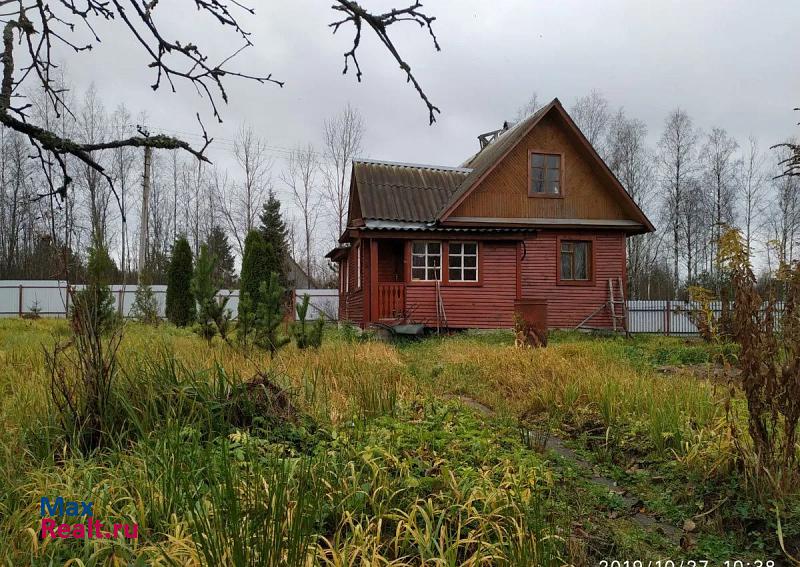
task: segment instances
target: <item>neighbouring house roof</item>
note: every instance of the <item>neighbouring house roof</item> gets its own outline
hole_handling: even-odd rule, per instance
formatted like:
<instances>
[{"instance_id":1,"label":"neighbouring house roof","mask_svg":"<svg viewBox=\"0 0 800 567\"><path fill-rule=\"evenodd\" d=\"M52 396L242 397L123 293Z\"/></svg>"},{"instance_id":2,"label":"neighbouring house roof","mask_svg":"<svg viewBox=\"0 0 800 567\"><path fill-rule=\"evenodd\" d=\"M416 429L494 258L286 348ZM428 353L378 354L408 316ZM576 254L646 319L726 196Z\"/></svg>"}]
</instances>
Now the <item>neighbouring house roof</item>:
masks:
<instances>
[{"instance_id":1,"label":"neighbouring house roof","mask_svg":"<svg viewBox=\"0 0 800 567\"><path fill-rule=\"evenodd\" d=\"M294 258L287 254L286 263L286 278L293 288L313 288L317 286L314 281L294 259Z\"/></svg>"}]
</instances>

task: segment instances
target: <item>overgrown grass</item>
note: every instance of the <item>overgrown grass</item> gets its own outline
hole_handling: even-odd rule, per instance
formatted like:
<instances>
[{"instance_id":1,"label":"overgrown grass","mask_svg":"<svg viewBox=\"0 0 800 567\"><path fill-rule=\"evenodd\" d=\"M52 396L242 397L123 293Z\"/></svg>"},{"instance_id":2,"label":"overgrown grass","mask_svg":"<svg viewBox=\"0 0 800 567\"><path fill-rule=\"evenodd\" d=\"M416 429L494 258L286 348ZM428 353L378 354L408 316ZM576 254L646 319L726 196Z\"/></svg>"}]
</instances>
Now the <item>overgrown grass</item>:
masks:
<instances>
[{"instance_id":1,"label":"overgrown grass","mask_svg":"<svg viewBox=\"0 0 800 567\"><path fill-rule=\"evenodd\" d=\"M741 487L724 417L724 391L695 373L662 374L660 365L694 365L715 360L721 354L697 343L655 337L631 340L557 333L546 350L518 350L510 333L470 334L391 345L331 331L319 350L283 349L272 361L265 352L244 353L172 327L128 326L120 353L121 371L108 407L109 447L86 455L67 448L49 401L42 347L67 334L64 322L0 320L0 423L0 558L7 564L61 564L75 557L84 564L237 565L526 565L576 563L633 553L726 557L777 551L774 510L758 509ZM673 525L701 513L695 547L679 550L615 515L615 500L570 466L553 462L525 431L568 437L609 475L638 490L648 508ZM138 523L139 540L42 540L38 535L40 497L94 500L95 515L105 522ZM242 383L262 372L290 392L302 415L296 419L280 420L260 406L247 407ZM784 538L796 538L800 504L794 499L782 504ZM463 395L492 409L493 415L482 415L450 397Z\"/></svg>"}]
</instances>

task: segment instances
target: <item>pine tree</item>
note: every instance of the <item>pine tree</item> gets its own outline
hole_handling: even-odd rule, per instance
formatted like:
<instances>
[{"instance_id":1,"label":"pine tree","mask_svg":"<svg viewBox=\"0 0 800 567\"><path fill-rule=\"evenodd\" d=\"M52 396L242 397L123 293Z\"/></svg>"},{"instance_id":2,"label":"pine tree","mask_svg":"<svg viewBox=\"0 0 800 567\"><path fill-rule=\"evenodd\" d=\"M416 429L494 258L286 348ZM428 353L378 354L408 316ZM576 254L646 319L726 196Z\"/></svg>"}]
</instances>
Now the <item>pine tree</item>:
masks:
<instances>
[{"instance_id":1,"label":"pine tree","mask_svg":"<svg viewBox=\"0 0 800 567\"><path fill-rule=\"evenodd\" d=\"M267 282L262 282L260 288L261 302L257 305L254 332L256 344L270 352L274 356L275 352L289 342L289 338L280 334L279 330L284 318L284 301L285 289L280 285L278 273L273 272Z\"/></svg>"},{"instance_id":2,"label":"pine tree","mask_svg":"<svg viewBox=\"0 0 800 567\"><path fill-rule=\"evenodd\" d=\"M219 225L213 227L206 242L210 253L215 257L215 265L213 273L213 277L216 285L227 288L233 287L234 279L234 258L232 252L232 247L229 242L227 234Z\"/></svg>"},{"instance_id":3,"label":"pine tree","mask_svg":"<svg viewBox=\"0 0 800 567\"><path fill-rule=\"evenodd\" d=\"M270 190L268 199L263 208L260 218L261 225L259 230L264 239L271 247L274 253L274 259L268 268L270 272L276 272L279 276L279 281L282 286L287 286L287 267L289 254L288 245L288 229L281 213L279 200L275 195L274 191Z\"/></svg>"},{"instance_id":4,"label":"pine tree","mask_svg":"<svg viewBox=\"0 0 800 567\"><path fill-rule=\"evenodd\" d=\"M182 236L177 239L173 248L168 274L168 285L166 299L166 316L174 324L182 327L191 324L195 317L195 300L191 292L192 266L192 253L188 240Z\"/></svg>"},{"instance_id":5,"label":"pine tree","mask_svg":"<svg viewBox=\"0 0 800 567\"><path fill-rule=\"evenodd\" d=\"M193 276L191 282L191 291L199 306L197 320L199 325L198 333L209 341L219 332L222 338L226 340L230 317L230 312L226 309L228 296L218 300L217 296L220 290L219 285L214 276L216 268L216 258L210 250L208 246L203 244L197 259Z\"/></svg>"}]
</instances>

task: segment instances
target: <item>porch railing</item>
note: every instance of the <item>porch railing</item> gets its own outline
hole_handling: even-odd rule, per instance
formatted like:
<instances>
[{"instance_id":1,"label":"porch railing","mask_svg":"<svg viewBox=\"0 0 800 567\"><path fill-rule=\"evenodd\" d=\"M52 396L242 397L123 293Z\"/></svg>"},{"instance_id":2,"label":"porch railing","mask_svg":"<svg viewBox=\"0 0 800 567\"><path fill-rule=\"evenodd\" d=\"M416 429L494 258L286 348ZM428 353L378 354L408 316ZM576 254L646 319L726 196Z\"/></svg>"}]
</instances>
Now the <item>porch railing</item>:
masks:
<instances>
[{"instance_id":1,"label":"porch railing","mask_svg":"<svg viewBox=\"0 0 800 567\"><path fill-rule=\"evenodd\" d=\"M402 317L404 310L404 283L378 283L378 314L380 319L386 319Z\"/></svg>"}]
</instances>

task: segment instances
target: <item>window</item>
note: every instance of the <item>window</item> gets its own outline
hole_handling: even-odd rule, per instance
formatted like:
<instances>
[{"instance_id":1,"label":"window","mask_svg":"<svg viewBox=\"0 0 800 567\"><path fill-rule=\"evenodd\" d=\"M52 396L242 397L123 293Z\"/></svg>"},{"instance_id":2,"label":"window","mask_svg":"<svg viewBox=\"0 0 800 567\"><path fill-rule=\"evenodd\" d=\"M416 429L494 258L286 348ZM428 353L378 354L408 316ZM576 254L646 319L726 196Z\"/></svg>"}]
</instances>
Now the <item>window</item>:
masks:
<instances>
[{"instance_id":1,"label":"window","mask_svg":"<svg viewBox=\"0 0 800 567\"><path fill-rule=\"evenodd\" d=\"M362 248L360 243L358 243L355 248L356 262L356 284L358 290L362 287L362 265L361 250Z\"/></svg>"},{"instance_id":2,"label":"window","mask_svg":"<svg viewBox=\"0 0 800 567\"><path fill-rule=\"evenodd\" d=\"M478 247L476 242L453 242L449 244L448 255L448 280L454 282L478 282Z\"/></svg>"},{"instance_id":3,"label":"window","mask_svg":"<svg viewBox=\"0 0 800 567\"><path fill-rule=\"evenodd\" d=\"M561 159L561 155L557 154L533 153L530 154L530 177L531 183L529 195L534 196L561 196L561 174L562 168Z\"/></svg>"},{"instance_id":4,"label":"window","mask_svg":"<svg viewBox=\"0 0 800 567\"><path fill-rule=\"evenodd\" d=\"M349 293L350 274L349 273L349 263L346 257L342 263L342 268L343 272L342 276L344 279L344 287L345 293Z\"/></svg>"},{"instance_id":5,"label":"window","mask_svg":"<svg viewBox=\"0 0 800 567\"><path fill-rule=\"evenodd\" d=\"M561 241L560 260L560 279L567 281L587 281L591 279L591 241Z\"/></svg>"},{"instance_id":6,"label":"window","mask_svg":"<svg viewBox=\"0 0 800 567\"><path fill-rule=\"evenodd\" d=\"M412 281L436 281L441 279L441 259L442 251L440 242L434 242L416 241L412 243L411 266L411 277Z\"/></svg>"}]
</instances>

